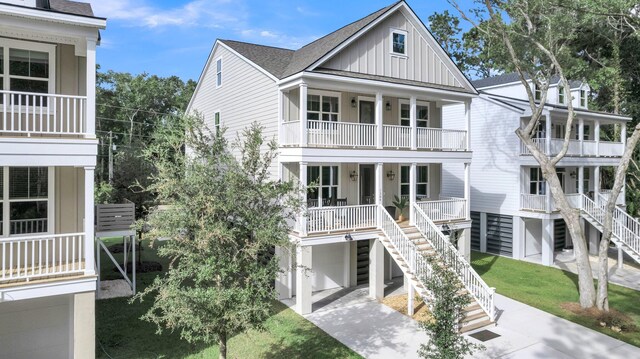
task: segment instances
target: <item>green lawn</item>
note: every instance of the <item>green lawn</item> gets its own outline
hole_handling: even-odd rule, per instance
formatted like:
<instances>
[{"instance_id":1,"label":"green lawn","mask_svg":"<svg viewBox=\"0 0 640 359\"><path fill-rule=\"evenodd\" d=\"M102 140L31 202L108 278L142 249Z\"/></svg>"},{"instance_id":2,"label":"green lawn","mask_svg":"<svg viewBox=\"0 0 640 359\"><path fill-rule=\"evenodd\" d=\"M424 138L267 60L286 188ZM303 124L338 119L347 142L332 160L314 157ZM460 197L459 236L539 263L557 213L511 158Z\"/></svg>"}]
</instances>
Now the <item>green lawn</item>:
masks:
<instances>
[{"instance_id":1,"label":"green lawn","mask_svg":"<svg viewBox=\"0 0 640 359\"><path fill-rule=\"evenodd\" d=\"M138 319L149 308L150 302L129 304L127 299L99 300L96 305L96 334L97 338L96 353L97 358L139 359L152 358L218 358L217 346L191 345L181 340L178 334L165 333L161 335L155 334L156 326ZM252 331L232 338L229 343L228 358L361 358L359 356L305 319L278 302L274 303L273 314L266 324L266 331L262 332ZM105 254L101 257L103 278L119 278L111 270L112 266ZM148 248L148 243L143 250L142 259L162 262L166 269L167 261L156 256L154 251ZM157 274L138 274L138 287L143 288L149 284ZM110 239L108 245L118 243L121 239ZM121 255L117 255L116 259L122 259Z\"/></svg>"},{"instance_id":2,"label":"green lawn","mask_svg":"<svg viewBox=\"0 0 640 359\"><path fill-rule=\"evenodd\" d=\"M496 287L498 293L605 334L636 346L640 346L640 333L616 333L609 329L600 327L593 319L580 316L560 307L561 303L578 302L577 275L557 269L502 257L472 252L472 266L490 286ZM640 329L640 292L616 285L609 285L609 299L611 307L630 316Z\"/></svg>"}]
</instances>

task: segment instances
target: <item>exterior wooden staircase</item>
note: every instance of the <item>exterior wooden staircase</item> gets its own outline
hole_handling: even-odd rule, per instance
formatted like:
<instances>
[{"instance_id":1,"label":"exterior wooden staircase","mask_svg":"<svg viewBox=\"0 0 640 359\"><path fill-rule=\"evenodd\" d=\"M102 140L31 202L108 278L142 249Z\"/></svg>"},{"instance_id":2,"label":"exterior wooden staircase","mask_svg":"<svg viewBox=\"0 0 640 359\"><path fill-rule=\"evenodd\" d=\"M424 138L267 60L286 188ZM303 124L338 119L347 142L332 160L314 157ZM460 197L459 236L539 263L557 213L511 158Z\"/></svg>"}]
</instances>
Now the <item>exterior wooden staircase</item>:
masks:
<instances>
[{"instance_id":1,"label":"exterior wooden staircase","mask_svg":"<svg viewBox=\"0 0 640 359\"><path fill-rule=\"evenodd\" d=\"M423 283L421 279L430 276L432 272L426 258L437 254L455 257L456 267L464 271L457 273L465 287L461 293L470 293L473 300L464 310L464 319L460 325L460 332L466 332L494 324L495 318L495 308L493 302L494 290L488 287L473 270L469 264L460 256L447 239L427 217L422 211L415 213L419 216L424 216L427 222L421 221L430 225L428 233L416 226L411 226L408 222L397 224L385 211L382 215L382 229L386 236L382 241L384 246L409 280L416 291L428 304L432 296ZM434 242L433 235L438 235L439 241ZM448 247L442 248L444 242ZM460 260L465 262L462 266Z\"/></svg>"}]
</instances>

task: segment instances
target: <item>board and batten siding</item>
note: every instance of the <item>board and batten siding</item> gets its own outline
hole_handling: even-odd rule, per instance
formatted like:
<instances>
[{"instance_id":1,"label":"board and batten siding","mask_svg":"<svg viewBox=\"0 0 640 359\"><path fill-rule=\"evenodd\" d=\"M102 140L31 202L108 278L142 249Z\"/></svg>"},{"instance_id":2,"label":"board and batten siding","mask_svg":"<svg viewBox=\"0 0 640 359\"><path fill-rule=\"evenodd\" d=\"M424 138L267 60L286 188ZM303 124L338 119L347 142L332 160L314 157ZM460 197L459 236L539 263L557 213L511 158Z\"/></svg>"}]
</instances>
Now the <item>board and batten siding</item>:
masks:
<instances>
[{"instance_id":1,"label":"board and batten siding","mask_svg":"<svg viewBox=\"0 0 640 359\"><path fill-rule=\"evenodd\" d=\"M473 160L471 166L471 211L516 215L520 209L520 144L515 132L519 124L519 117L515 112L481 98L472 100L471 111L471 149L473 153ZM443 167L443 194L452 196L459 192L464 185L464 170L458 166L446 163ZM453 105L443 107L443 117L446 121L447 128L465 129L466 121L464 114L464 105Z\"/></svg>"},{"instance_id":2,"label":"board and batten siding","mask_svg":"<svg viewBox=\"0 0 640 359\"><path fill-rule=\"evenodd\" d=\"M439 46L422 27L411 20L401 11L397 11L370 30L320 66L324 68L404 79L463 88L465 80L448 58L442 58L444 53ZM407 56L391 54L391 29L398 29L407 31Z\"/></svg>"},{"instance_id":3,"label":"board and batten siding","mask_svg":"<svg viewBox=\"0 0 640 359\"><path fill-rule=\"evenodd\" d=\"M212 62L207 67L200 81L200 85L192 101L190 109L192 113L198 113L203 116L206 124L210 129L214 130L214 113L220 112L221 127L226 128L225 136L232 144L236 139L237 135L250 126L252 122L257 122L263 126L263 134L268 141L278 137L278 95L275 81L241 58L223 46L217 46L211 58ZM218 58L222 58L222 86L216 88L216 62ZM271 170L272 177L278 176L277 163L272 163ZM234 150L234 155L239 155L239 152ZM267 150L266 144L262 150Z\"/></svg>"}]
</instances>

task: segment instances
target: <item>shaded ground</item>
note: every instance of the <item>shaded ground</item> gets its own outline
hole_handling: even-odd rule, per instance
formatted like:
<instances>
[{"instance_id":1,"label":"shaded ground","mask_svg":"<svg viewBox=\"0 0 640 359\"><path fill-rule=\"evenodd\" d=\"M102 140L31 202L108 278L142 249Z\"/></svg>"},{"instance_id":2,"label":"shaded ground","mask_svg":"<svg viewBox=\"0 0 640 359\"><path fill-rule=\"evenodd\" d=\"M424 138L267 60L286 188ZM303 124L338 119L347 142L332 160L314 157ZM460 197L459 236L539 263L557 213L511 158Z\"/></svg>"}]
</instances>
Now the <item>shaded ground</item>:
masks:
<instances>
[{"instance_id":1,"label":"shaded ground","mask_svg":"<svg viewBox=\"0 0 640 359\"><path fill-rule=\"evenodd\" d=\"M139 319L151 305L150 301L130 303L128 297L96 301L96 358L136 359L175 358L218 358L217 345L191 345L181 340L178 333L165 333L157 336L155 326ZM229 358L344 358L359 358L361 357L305 319L278 302L273 304L273 316L266 322L266 330L262 332L253 331L233 337L229 343ZM144 242L146 247L142 255L143 261L155 261L161 263L166 270L168 263L165 259L157 257L154 250L148 249L148 242ZM116 279L120 274L112 272L112 265L103 252L101 260L103 264L102 271L103 278ZM148 286L159 273L142 273L137 276L139 290ZM117 243L122 239L115 238L109 240L107 245ZM122 261L121 254L115 254L116 259Z\"/></svg>"}]
</instances>

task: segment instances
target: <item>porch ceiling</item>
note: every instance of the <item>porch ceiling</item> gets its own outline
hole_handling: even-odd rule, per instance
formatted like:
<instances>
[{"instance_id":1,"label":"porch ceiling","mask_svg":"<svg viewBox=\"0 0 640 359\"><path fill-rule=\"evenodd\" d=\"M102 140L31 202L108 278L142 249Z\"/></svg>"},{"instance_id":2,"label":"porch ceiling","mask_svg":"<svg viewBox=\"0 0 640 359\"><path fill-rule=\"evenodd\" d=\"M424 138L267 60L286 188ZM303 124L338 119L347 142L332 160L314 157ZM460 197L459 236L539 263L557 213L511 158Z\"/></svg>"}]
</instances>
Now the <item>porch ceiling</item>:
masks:
<instances>
[{"instance_id":1,"label":"porch ceiling","mask_svg":"<svg viewBox=\"0 0 640 359\"><path fill-rule=\"evenodd\" d=\"M313 162L324 163L413 163L421 164L438 163L470 163L472 158L472 152L456 151L458 152L434 151L398 150L362 149L324 148L280 148L280 154L279 159L281 163Z\"/></svg>"}]
</instances>

